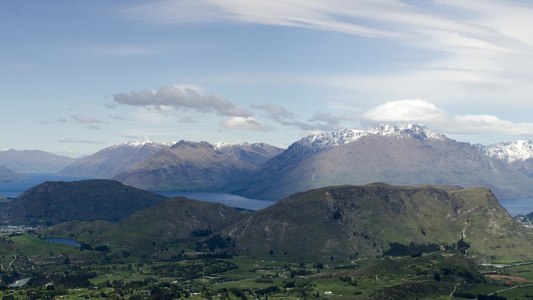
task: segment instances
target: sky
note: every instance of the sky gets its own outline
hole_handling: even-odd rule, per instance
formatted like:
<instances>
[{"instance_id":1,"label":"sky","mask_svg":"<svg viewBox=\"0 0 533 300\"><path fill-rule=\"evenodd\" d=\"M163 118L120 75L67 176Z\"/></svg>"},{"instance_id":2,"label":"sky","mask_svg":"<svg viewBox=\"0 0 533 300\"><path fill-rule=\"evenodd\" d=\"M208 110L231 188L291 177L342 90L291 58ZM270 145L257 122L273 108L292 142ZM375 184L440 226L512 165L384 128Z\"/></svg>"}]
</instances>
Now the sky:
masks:
<instances>
[{"instance_id":1,"label":"sky","mask_svg":"<svg viewBox=\"0 0 533 300\"><path fill-rule=\"evenodd\" d=\"M102 1L74 1L70 0L36 1L0 1L0 123L2 127L0 149L41 150L73 157L89 155L114 144L145 139L161 142L185 140L215 143L263 142L284 148L307 135L347 128L372 129L379 123L398 125L417 123L462 142L487 144L533 138L533 17L533 2L493 0L329 0L288 0Z\"/></svg>"}]
</instances>

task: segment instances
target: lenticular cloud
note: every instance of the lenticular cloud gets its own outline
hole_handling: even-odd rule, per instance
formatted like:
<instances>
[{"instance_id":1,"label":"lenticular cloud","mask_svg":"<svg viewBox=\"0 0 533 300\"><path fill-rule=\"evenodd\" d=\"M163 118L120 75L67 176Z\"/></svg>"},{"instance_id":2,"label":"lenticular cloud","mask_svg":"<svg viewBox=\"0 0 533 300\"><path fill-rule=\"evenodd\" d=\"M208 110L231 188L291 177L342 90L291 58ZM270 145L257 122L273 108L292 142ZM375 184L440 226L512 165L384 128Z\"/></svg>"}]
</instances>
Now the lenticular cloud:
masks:
<instances>
[{"instance_id":1,"label":"lenticular cloud","mask_svg":"<svg viewBox=\"0 0 533 300\"><path fill-rule=\"evenodd\" d=\"M446 114L432 103L424 100L414 99L408 99L406 100L401 100L388 102L374 108L368 110L363 114L363 118L370 121L391 122L404 122L417 121L421 122L431 120L431 121L446 119Z\"/></svg>"}]
</instances>

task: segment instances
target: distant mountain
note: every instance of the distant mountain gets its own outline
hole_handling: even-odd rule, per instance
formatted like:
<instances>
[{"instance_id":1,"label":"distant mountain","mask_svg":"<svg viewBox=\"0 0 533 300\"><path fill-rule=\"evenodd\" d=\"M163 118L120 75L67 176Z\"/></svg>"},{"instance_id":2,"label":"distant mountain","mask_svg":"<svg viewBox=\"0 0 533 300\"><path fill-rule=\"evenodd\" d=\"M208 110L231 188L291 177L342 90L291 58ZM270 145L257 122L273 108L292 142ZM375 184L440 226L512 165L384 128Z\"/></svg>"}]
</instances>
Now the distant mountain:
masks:
<instances>
[{"instance_id":1,"label":"distant mountain","mask_svg":"<svg viewBox=\"0 0 533 300\"><path fill-rule=\"evenodd\" d=\"M128 217L135 212L166 200L165 196L160 195L145 191L110 180L83 180L70 182L45 182L30 189L7 204L0 207L0 219L11 223L30 222L49 224L53 224L71 220L81 220L85 221L104 220L116 222Z\"/></svg>"},{"instance_id":2,"label":"distant mountain","mask_svg":"<svg viewBox=\"0 0 533 300\"><path fill-rule=\"evenodd\" d=\"M168 149L163 149L141 163L112 178L126 184L145 189L162 191L167 190L216 190L233 180L238 180L254 171L261 162L265 161L279 151L265 144L218 146L219 151L212 145L206 142L200 142L180 141Z\"/></svg>"},{"instance_id":3,"label":"distant mountain","mask_svg":"<svg viewBox=\"0 0 533 300\"><path fill-rule=\"evenodd\" d=\"M488 156L508 163L513 166L522 173L530 177L533 177L533 142L530 140L520 140L513 142L503 142L485 146L478 144L475 145L481 152Z\"/></svg>"},{"instance_id":4,"label":"distant mountain","mask_svg":"<svg viewBox=\"0 0 533 300\"><path fill-rule=\"evenodd\" d=\"M320 187L345 184L365 184L371 182L384 182L397 185L440 184L467 187L483 186L489 188L502 198L514 198L533 197L533 180L501 161L487 157L472 145L458 142L443 135L434 132L419 124L411 124L404 127L396 127L382 124L371 131L362 131L350 129L310 136L292 144L287 150L272 159L244 180L232 183L228 188L237 194L256 199L280 199L294 193Z\"/></svg>"},{"instance_id":5,"label":"distant mountain","mask_svg":"<svg viewBox=\"0 0 533 300\"><path fill-rule=\"evenodd\" d=\"M61 176L66 176L92 178L109 179L118 174L125 171L143 161L156 153L162 149L166 149L170 147L172 143L159 143L148 140L142 141L133 141L115 145L101 150L94 154L78 160L67 166L57 174Z\"/></svg>"},{"instance_id":6,"label":"distant mountain","mask_svg":"<svg viewBox=\"0 0 533 300\"><path fill-rule=\"evenodd\" d=\"M321 259L353 257L374 257L389 253L402 253L406 255L413 251L427 251L450 247L468 248L469 252L478 256L513 257L533 257L533 239L529 230L517 223L498 202L493 193L485 188L462 189L448 186L429 186L405 187L382 184L371 184L363 186L345 186L327 187L295 194L251 215L226 229L221 234L223 238L230 237L237 251L258 257L265 257L295 259Z\"/></svg>"},{"instance_id":7,"label":"distant mountain","mask_svg":"<svg viewBox=\"0 0 533 300\"><path fill-rule=\"evenodd\" d=\"M0 182L14 182L19 181L26 178L26 177L20 174L19 174L4 166L0 165Z\"/></svg>"},{"instance_id":8,"label":"distant mountain","mask_svg":"<svg viewBox=\"0 0 533 300\"><path fill-rule=\"evenodd\" d=\"M0 151L0 164L18 173L56 173L77 159L65 156L57 155L43 151L37 150L17 150L12 149L4 151Z\"/></svg>"}]
</instances>

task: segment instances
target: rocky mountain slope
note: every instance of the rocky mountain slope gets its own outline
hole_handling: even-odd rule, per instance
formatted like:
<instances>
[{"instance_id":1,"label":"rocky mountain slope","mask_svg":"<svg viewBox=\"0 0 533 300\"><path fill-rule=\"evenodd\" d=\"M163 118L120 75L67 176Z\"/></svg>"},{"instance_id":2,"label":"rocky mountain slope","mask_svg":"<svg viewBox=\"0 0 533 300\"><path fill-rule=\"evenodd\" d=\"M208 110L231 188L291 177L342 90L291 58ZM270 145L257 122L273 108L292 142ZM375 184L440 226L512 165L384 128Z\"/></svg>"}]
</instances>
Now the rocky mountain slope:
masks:
<instances>
[{"instance_id":1,"label":"rocky mountain slope","mask_svg":"<svg viewBox=\"0 0 533 300\"><path fill-rule=\"evenodd\" d=\"M11 149L4 151L0 151L0 164L18 173L56 173L76 160L75 158L57 155L43 151L37 150L17 150Z\"/></svg>"},{"instance_id":2,"label":"rocky mountain slope","mask_svg":"<svg viewBox=\"0 0 533 300\"><path fill-rule=\"evenodd\" d=\"M217 190L231 180L238 180L249 174L256 169L260 161L265 161L277 152L273 150L271 146L264 144L247 145L246 147L221 147L221 152L207 142L200 142L180 141L168 149L163 149L154 155L130 169L112 178L126 184L145 189L162 191L169 190Z\"/></svg>"},{"instance_id":3,"label":"rocky mountain slope","mask_svg":"<svg viewBox=\"0 0 533 300\"><path fill-rule=\"evenodd\" d=\"M265 209L254 213L236 224L224 230L223 237L230 237L238 251L259 257L320 259L333 257L368 257L379 256L391 250L395 244L413 248L431 247L435 248L455 247L468 247L469 254L492 255L499 257L523 257L532 255L533 241L530 231L517 223L498 202L493 193L485 188L462 189L448 186L421 186L413 187L391 186L384 184L371 184L363 186L342 186L322 188L292 195Z\"/></svg>"},{"instance_id":4,"label":"rocky mountain slope","mask_svg":"<svg viewBox=\"0 0 533 300\"><path fill-rule=\"evenodd\" d=\"M493 190L501 198L516 198L533 196L533 180L501 161L487 157L471 144L462 143L433 132L419 124L412 124L404 127L398 127L381 125L372 131L367 132L347 130L307 137L291 145L287 150L270 160L244 181L229 186L233 192L247 197L258 199L280 199L294 193L320 187L344 184L364 184L377 181L400 185L435 184L456 185L464 187L484 186Z\"/></svg>"},{"instance_id":5,"label":"rocky mountain slope","mask_svg":"<svg viewBox=\"0 0 533 300\"><path fill-rule=\"evenodd\" d=\"M61 176L67 176L87 178L109 179L118 174L125 171L143 161L156 153L162 149L166 149L170 147L172 143L159 143L148 140L142 141L133 141L115 145L101 150L92 155L80 159L67 166L57 174Z\"/></svg>"},{"instance_id":6,"label":"rocky mountain slope","mask_svg":"<svg viewBox=\"0 0 533 300\"><path fill-rule=\"evenodd\" d=\"M135 212L168 199L164 196L145 191L110 180L84 180L69 182L45 182L28 190L7 204L0 207L0 220L14 223L29 222L48 224L53 224L71 220L81 220L85 221L104 220L116 222L128 217Z\"/></svg>"}]
</instances>

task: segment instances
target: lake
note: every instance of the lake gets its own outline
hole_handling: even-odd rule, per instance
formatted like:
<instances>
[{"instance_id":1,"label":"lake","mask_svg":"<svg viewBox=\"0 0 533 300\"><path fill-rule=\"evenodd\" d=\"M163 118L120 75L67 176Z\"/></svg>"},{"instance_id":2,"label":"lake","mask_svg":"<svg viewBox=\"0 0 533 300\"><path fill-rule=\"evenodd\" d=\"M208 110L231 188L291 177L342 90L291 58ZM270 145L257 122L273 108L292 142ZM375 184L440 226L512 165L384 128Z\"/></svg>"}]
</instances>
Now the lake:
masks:
<instances>
[{"instance_id":1,"label":"lake","mask_svg":"<svg viewBox=\"0 0 533 300\"><path fill-rule=\"evenodd\" d=\"M182 196L187 198L196 200L214 202L221 203L228 206L253 210L259 210L267 207L277 202L276 201L260 200L255 199L251 199L236 195L224 193L200 192L161 192L159 193L168 197Z\"/></svg>"},{"instance_id":2,"label":"lake","mask_svg":"<svg viewBox=\"0 0 533 300\"><path fill-rule=\"evenodd\" d=\"M15 198L30 188L45 182L48 181L74 181L81 180L89 178L65 177L57 176L53 174L25 174L23 175L29 178L27 179L16 182L4 182L0 183L0 196Z\"/></svg>"},{"instance_id":3,"label":"lake","mask_svg":"<svg viewBox=\"0 0 533 300\"><path fill-rule=\"evenodd\" d=\"M188 198L202 201L217 202L233 207L255 210L259 210L267 207L275 203L275 201L271 201L252 199L230 194L224 193L192 192L159 192L159 193L168 197L183 196ZM28 179L17 182L0 183L0 196L15 198L30 188L47 181L75 181L89 178L60 177L53 174L24 174Z\"/></svg>"},{"instance_id":4,"label":"lake","mask_svg":"<svg viewBox=\"0 0 533 300\"><path fill-rule=\"evenodd\" d=\"M274 201L251 199L235 195L224 193L196 192L160 192L160 194L170 197L179 196L183 196L192 199L203 201L218 202L233 207L255 210L259 210L267 207L275 203ZM18 182L0 183L0 196L15 198L30 188L46 181L74 181L88 178L61 177L50 174L23 174L29 178ZM515 216L521 214L525 215L533 211L533 199L500 199L500 204L506 208L510 215Z\"/></svg>"}]
</instances>

